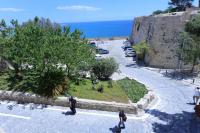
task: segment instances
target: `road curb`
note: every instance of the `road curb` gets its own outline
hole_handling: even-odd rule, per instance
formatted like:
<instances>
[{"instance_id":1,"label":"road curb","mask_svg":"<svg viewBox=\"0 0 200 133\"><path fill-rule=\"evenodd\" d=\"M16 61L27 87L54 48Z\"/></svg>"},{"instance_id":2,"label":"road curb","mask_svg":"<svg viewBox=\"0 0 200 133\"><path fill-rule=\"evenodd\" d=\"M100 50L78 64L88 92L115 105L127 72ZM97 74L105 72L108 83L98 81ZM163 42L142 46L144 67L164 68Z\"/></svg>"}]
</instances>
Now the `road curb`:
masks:
<instances>
[{"instance_id":1,"label":"road curb","mask_svg":"<svg viewBox=\"0 0 200 133\"><path fill-rule=\"evenodd\" d=\"M76 98L77 102L77 108L84 109L97 110L106 111L117 112L121 110L124 110L126 113L133 114L137 115L143 110L153 101L154 97L151 91L148 91L150 92L143 97L138 103L131 103L127 104L121 103L112 102L98 101L93 100L81 99ZM59 97L56 99L47 98L39 96L34 94L18 92L6 91L0 91L0 100L16 101L16 102L24 104L25 103L31 103L38 104L49 105L58 106L69 107L69 102L68 97Z\"/></svg>"}]
</instances>

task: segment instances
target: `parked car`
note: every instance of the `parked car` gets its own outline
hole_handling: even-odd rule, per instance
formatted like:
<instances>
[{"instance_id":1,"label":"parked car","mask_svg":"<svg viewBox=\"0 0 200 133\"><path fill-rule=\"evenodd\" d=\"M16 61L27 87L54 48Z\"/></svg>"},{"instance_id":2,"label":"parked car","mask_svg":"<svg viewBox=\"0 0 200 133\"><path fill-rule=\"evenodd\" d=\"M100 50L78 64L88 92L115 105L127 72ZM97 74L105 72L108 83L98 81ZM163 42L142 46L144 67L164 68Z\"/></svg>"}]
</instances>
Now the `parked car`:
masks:
<instances>
[{"instance_id":1,"label":"parked car","mask_svg":"<svg viewBox=\"0 0 200 133\"><path fill-rule=\"evenodd\" d=\"M128 44L123 44L125 45L121 47L124 49L127 47L131 47L131 44L129 42Z\"/></svg>"},{"instance_id":2,"label":"parked car","mask_svg":"<svg viewBox=\"0 0 200 133\"><path fill-rule=\"evenodd\" d=\"M125 52L128 48L132 48L132 46L124 46L123 50L124 49Z\"/></svg>"},{"instance_id":3,"label":"parked car","mask_svg":"<svg viewBox=\"0 0 200 133\"><path fill-rule=\"evenodd\" d=\"M96 54L95 57L96 60L101 60L102 58L103 57L99 54Z\"/></svg>"},{"instance_id":4,"label":"parked car","mask_svg":"<svg viewBox=\"0 0 200 133\"><path fill-rule=\"evenodd\" d=\"M131 43L127 40L124 42L122 43L124 44L127 45L125 44L131 45Z\"/></svg>"},{"instance_id":5,"label":"parked car","mask_svg":"<svg viewBox=\"0 0 200 133\"><path fill-rule=\"evenodd\" d=\"M127 52L132 52L130 51L134 52L136 51L132 48L128 48L124 51Z\"/></svg>"},{"instance_id":6,"label":"parked car","mask_svg":"<svg viewBox=\"0 0 200 133\"><path fill-rule=\"evenodd\" d=\"M97 48L96 51L97 54L109 54L109 51L101 48Z\"/></svg>"},{"instance_id":7,"label":"parked car","mask_svg":"<svg viewBox=\"0 0 200 133\"><path fill-rule=\"evenodd\" d=\"M96 47L96 43L94 42L90 42L90 44L87 44L92 47Z\"/></svg>"},{"instance_id":8,"label":"parked car","mask_svg":"<svg viewBox=\"0 0 200 133\"><path fill-rule=\"evenodd\" d=\"M126 52L125 55L127 57L136 57L136 52L132 51L128 51L130 52Z\"/></svg>"}]
</instances>

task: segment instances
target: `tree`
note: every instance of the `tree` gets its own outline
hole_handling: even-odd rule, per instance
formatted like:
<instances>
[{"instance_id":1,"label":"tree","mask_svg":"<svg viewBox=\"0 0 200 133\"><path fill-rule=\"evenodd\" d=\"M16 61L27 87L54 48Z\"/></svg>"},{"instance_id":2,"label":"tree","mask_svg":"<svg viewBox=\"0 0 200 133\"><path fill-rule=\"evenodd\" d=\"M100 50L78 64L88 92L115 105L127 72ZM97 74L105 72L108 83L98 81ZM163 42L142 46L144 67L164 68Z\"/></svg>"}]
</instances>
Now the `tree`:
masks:
<instances>
[{"instance_id":1,"label":"tree","mask_svg":"<svg viewBox=\"0 0 200 133\"><path fill-rule=\"evenodd\" d=\"M153 15L158 15L163 13L163 11L161 10L157 10L153 12Z\"/></svg>"},{"instance_id":2,"label":"tree","mask_svg":"<svg viewBox=\"0 0 200 133\"><path fill-rule=\"evenodd\" d=\"M193 73L195 65L198 65L198 63L200 56L200 45L186 32L185 32L181 34L181 45L179 50L178 51L179 59L185 61L187 63L191 63L192 65L191 73L192 71Z\"/></svg>"},{"instance_id":3,"label":"tree","mask_svg":"<svg viewBox=\"0 0 200 133\"><path fill-rule=\"evenodd\" d=\"M192 2L195 0L170 0L169 5L174 6L172 7L176 8L177 11L184 11L187 7L191 7L192 6Z\"/></svg>"},{"instance_id":4,"label":"tree","mask_svg":"<svg viewBox=\"0 0 200 133\"><path fill-rule=\"evenodd\" d=\"M194 36L192 37L196 39L194 40L198 39L199 36L200 38L200 15L197 16L193 18L193 19L186 23L185 27L185 31L189 33L190 33L190 35Z\"/></svg>"},{"instance_id":5,"label":"tree","mask_svg":"<svg viewBox=\"0 0 200 133\"><path fill-rule=\"evenodd\" d=\"M94 64L93 69L92 69L94 74L100 79L106 80L109 79L109 78L113 73L117 71L118 67L118 65L114 59L112 58L105 58L107 59L102 59L98 61Z\"/></svg>"},{"instance_id":6,"label":"tree","mask_svg":"<svg viewBox=\"0 0 200 133\"><path fill-rule=\"evenodd\" d=\"M144 41L142 41L142 42L133 46L134 50L136 51L137 57L137 61L139 62L141 62L139 61L144 62L145 56L149 51L150 49L149 45Z\"/></svg>"},{"instance_id":7,"label":"tree","mask_svg":"<svg viewBox=\"0 0 200 133\"><path fill-rule=\"evenodd\" d=\"M13 33L10 35L9 40L6 44L7 48L7 52L3 54L7 59L11 60L15 65L15 74L17 78L20 74L20 78L25 76L25 78L31 75L35 80L37 85L42 84L43 88L45 88L43 82L39 82L45 77L47 87L49 82L57 80L58 79L51 76L60 75L64 83L64 79L62 76L64 75L70 78L82 63L88 64L94 60L94 55L91 48L87 46L87 40L80 37L82 33L77 30L73 32L70 31L70 28L65 27L64 30L58 23L53 23L48 19L41 18L35 17L34 19L24 23L20 25L18 25L17 21L12 21L14 26L12 27ZM51 85L54 87L51 89L58 88L56 85ZM61 81L54 83L63 83ZM59 73L67 73L65 74L61 74ZM56 94L52 92L51 94Z\"/></svg>"},{"instance_id":8,"label":"tree","mask_svg":"<svg viewBox=\"0 0 200 133\"><path fill-rule=\"evenodd\" d=\"M192 67L191 72L193 72L194 68L195 65L199 65L198 64L200 57L200 16L197 16L193 18L193 19L186 23L185 27L185 31L187 32L181 34L181 50L179 50L179 55L182 54L181 58L186 62L191 63L192 63Z\"/></svg>"}]
</instances>

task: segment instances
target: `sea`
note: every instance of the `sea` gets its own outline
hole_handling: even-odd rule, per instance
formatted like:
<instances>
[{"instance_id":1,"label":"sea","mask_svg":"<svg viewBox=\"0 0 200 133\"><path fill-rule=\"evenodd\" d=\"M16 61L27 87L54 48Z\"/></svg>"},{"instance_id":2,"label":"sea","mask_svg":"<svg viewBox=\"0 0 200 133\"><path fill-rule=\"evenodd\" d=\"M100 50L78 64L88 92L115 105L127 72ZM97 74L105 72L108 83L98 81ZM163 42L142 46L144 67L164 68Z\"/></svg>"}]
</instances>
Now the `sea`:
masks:
<instances>
[{"instance_id":1,"label":"sea","mask_svg":"<svg viewBox=\"0 0 200 133\"><path fill-rule=\"evenodd\" d=\"M73 31L76 29L79 29L82 33L83 31L83 37L88 38L105 38L122 37L129 37L131 33L131 31L133 24L133 20L120 20L118 21L105 21L93 22L89 22L71 23L63 23L60 25L65 26L70 26L72 32Z\"/></svg>"}]
</instances>

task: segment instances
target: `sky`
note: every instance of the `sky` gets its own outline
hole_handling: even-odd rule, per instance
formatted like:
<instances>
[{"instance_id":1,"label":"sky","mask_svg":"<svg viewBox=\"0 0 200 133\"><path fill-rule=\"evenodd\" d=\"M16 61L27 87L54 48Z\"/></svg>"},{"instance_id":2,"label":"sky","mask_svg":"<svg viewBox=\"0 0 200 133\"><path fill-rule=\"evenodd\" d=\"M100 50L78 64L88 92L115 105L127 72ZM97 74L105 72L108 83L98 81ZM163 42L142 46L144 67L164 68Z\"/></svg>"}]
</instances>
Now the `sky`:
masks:
<instances>
[{"instance_id":1,"label":"sky","mask_svg":"<svg viewBox=\"0 0 200 133\"><path fill-rule=\"evenodd\" d=\"M0 0L0 19L4 19L8 22L12 19L18 19L20 23L33 18L36 16L47 18L50 18L52 21L60 23L71 22L85 22L96 21L119 20L132 20L135 18L133 17L149 15L156 10L165 10L168 6L168 0ZM199 0L195 0L194 5L198 6L197 1Z\"/></svg>"}]
</instances>

